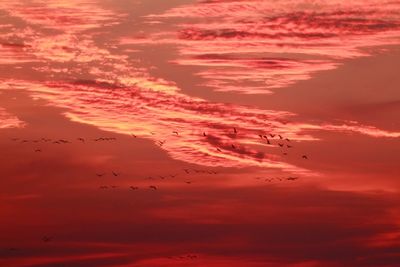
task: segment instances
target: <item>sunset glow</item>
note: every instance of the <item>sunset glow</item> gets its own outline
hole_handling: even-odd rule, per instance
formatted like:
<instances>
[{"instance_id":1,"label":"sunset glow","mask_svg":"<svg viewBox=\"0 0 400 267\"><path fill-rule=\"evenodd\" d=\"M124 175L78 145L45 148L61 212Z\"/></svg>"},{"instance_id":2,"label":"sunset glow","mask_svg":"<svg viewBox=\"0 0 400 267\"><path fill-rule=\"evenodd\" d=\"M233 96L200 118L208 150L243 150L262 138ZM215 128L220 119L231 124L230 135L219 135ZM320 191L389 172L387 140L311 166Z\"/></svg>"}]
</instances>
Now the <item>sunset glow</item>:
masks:
<instances>
[{"instance_id":1,"label":"sunset glow","mask_svg":"<svg viewBox=\"0 0 400 267\"><path fill-rule=\"evenodd\" d=\"M225 267L298 266L398 266L400 259L400 89L400 1L356 0L351 1L237 0L74 0L66 1L28 0L0 0L0 157L3 174L0 183L0 266L10 267L87 266L127 267L190 266Z\"/></svg>"}]
</instances>

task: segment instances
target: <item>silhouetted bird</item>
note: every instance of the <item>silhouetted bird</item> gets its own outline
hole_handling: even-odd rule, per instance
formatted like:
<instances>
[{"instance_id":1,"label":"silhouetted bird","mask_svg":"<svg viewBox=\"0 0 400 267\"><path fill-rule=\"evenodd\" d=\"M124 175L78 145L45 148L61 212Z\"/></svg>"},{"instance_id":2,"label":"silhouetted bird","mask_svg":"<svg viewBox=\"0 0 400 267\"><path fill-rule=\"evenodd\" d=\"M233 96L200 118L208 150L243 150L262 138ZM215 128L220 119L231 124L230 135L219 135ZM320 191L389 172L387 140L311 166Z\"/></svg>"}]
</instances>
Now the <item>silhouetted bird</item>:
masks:
<instances>
[{"instance_id":1,"label":"silhouetted bird","mask_svg":"<svg viewBox=\"0 0 400 267\"><path fill-rule=\"evenodd\" d=\"M302 158L304 159L308 159L308 156L307 155L303 155Z\"/></svg>"},{"instance_id":2,"label":"silhouetted bird","mask_svg":"<svg viewBox=\"0 0 400 267\"><path fill-rule=\"evenodd\" d=\"M138 137L134 134L131 134L132 137L136 138Z\"/></svg>"},{"instance_id":3,"label":"silhouetted bird","mask_svg":"<svg viewBox=\"0 0 400 267\"><path fill-rule=\"evenodd\" d=\"M284 144L278 143L279 146L282 147L284 146Z\"/></svg>"},{"instance_id":4,"label":"silhouetted bird","mask_svg":"<svg viewBox=\"0 0 400 267\"><path fill-rule=\"evenodd\" d=\"M149 186L150 189L157 190L157 187L155 186Z\"/></svg>"},{"instance_id":5,"label":"silhouetted bird","mask_svg":"<svg viewBox=\"0 0 400 267\"><path fill-rule=\"evenodd\" d=\"M237 129L234 127L233 129L235 134L237 134Z\"/></svg>"},{"instance_id":6,"label":"silhouetted bird","mask_svg":"<svg viewBox=\"0 0 400 267\"><path fill-rule=\"evenodd\" d=\"M289 177L285 179L292 181L299 179L298 177Z\"/></svg>"},{"instance_id":7,"label":"silhouetted bird","mask_svg":"<svg viewBox=\"0 0 400 267\"><path fill-rule=\"evenodd\" d=\"M35 152L42 152L42 150L40 149L35 149Z\"/></svg>"},{"instance_id":8,"label":"silhouetted bird","mask_svg":"<svg viewBox=\"0 0 400 267\"><path fill-rule=\"evenodd\" d=\"M100 173L102 174L96 173L97 176L100 177L104 176L106 174L104 173Z\"/></svg>"},{"instance_id":9,"label":"silhouetted bird","mask_svg":"<svg viewBox=\"0 0 400 267\"><path fill-rule=\"evenodd\" d=\"M205 132L203 132L203 136L207 136Z\"/></svg>"},{"instance_id":10,"label":"silhouetted bird","mask_svg":"<svg viewBox=\"0 0 400 267\"><path fill-rule=\"evenodd\" d=\"M187 184L191 184L193 182L189 181L186 181Z\"/></svg>"},{"instance_id":11,"label":"silhouetted bird","mask_svg":"<svg viewBox=\"0 0 400 267\"><path fill-rule=\"evenodd\" d=\"M234 149L236 149L235 145L233 144L230 146Z\"/></svg>"},{"instance_id":12,"label":"silhouetted bird","mask_svg":"<svg viewBox=\"0 0 400 267\"><path fill-rule=\"evenodd\" d=\"M138 190L139 188L140 187L130 186L130 189L134 190Z\"/></svg>"},{"instance_id":13,"label":"silhouetted bird","mask_svg":"<svg viewBox=\"0 0 400 267\"><path fill-rule=\"evenodd\" d=\"M275 136L275 134L269 134L271 138L274 138Z\"/></svg>"},{"instance_id":14,"label":"silhouetted bird","mask_svg":"<svg viewBox=\"0 0 400 267\"><path fill-rule=\"evenodd\" d=\"M217 148L217 151L222 152L220 148Z\"/></svg>"},{"instance_id":15,"label":"silhouetted bird","mask_svg":"<svg viewBox=\"0 0 400 267\"><path fill-rule=\"evenodd\" d=\"M76 139L82 142L84 142L86 141L82 138L78 138Z\"/></svg>"},{"instance_id":16,"label":"silhouetted bird","mask_svg":"<svg viewBox=\"0 0 400 267\"><path fill-rule=\"evenodd\" d=\"M113 171L112 170L112 174L115 176L119 176L121 174Z\"/></svg>"},{"instance_id":17,"label":"silhouetted bird","mask_svg":"<svg viewBox=\"0 0 400 267\"><path fill-rule=\"evenodd\" d=\"M176 131L171 132L175 134L178 136L180 134Z\"/></svg>"},{"instance_id":18,"label":"silhouetted bird","mask_svg":"<svg viewBox=\"0 0 400 267\"><path fill-rule=\"evenodd\" d=\"M45 235L42 239L43 242L48 242L52 241L52 237L46 236Z\"/></svg>"},{"instance_id":19,"label":"silhouetted bird","mask_svg":"<svg viewBox=\"0 0 400 267\"><path fill-rule=\"evenodd\" d=\"M282 139L284 138L280 135L278 135L280 139Z\"/></svg>"}]
</instances>

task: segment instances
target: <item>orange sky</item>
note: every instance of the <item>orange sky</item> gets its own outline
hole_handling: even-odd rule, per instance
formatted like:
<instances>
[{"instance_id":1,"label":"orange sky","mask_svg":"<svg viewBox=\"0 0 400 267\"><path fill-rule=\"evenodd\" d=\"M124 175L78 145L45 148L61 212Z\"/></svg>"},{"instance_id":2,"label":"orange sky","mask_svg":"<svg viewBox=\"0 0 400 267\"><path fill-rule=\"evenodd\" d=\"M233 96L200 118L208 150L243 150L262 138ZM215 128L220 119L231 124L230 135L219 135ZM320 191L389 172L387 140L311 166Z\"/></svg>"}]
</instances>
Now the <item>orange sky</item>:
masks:
<instances>
[{"instance_id":1,"label":"orange sky","mask_svg":"<svg viewBox=\"0 0 400 267\"><path fill-rule=\"evenodd\" d=\"M144 266L396 266L400 260L400 200L399 196L400 80L398 73L400 58L400 1L356 0L352 1L184 0L165 1L157 0L137 1L133 0L13 1L0 2L0 163L2 174L0 181L0 266L104 266L111 267Z\"/></svg>"}]
</instances>

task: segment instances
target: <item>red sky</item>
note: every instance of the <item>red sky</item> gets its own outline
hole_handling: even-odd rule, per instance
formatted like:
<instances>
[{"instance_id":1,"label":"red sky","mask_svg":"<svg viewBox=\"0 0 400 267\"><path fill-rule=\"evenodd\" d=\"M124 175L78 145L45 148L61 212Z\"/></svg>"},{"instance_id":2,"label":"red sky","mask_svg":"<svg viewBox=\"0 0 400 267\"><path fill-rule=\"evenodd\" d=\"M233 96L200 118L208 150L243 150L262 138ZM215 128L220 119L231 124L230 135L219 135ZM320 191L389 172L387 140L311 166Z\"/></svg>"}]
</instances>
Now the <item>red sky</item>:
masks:
<instances>
[{"instance_id":1,"label":"red sky","mask_svg":"<svg viewBox=\"0 0 400 267\"><path fill-rule=\"evenodd\" d=\"M13 1L5 0L0 2L0 163L2 174L0 181L0 265L12 267L33 266L156 266L396 266L400 261L400 170L399 166L400 110L400 1L356 0L352 1L191 0L133 0Z\"/></svg>"}]
</instances>

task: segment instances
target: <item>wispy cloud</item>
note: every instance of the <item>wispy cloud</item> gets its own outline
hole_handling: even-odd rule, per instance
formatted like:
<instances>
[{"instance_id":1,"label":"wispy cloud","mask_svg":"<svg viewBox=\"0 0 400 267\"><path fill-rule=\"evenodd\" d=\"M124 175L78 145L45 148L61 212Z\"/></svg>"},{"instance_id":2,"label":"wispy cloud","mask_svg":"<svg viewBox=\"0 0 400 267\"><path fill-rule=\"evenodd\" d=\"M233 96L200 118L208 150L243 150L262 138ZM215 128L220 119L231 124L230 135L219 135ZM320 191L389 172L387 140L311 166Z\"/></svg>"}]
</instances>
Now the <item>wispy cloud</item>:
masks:
<instances>
[{"instance_id":1,"label":"wispy cloud","mask_svg":"<svg viewBox=\"0 0 400 267\"><path fill-rule=\"evenodd\" d=\"M400 5L394 1L333 1L272 1L250 0L248 1L200 1L174 8L164 13L146 16L149 21L162 21L169 30L158 33L159 26L148 36L142 34L140 37L128 36L121 39L121 44L126 45L173 43L178 47L179 57L171 62L182 65L198 66L204 69L195 73L205 81L201 84L219 91L233 91L248 94L270 93L272 89L290 86L299 81L310 79L315 73L336 68L345 59L371 55L367 48L376 48L383 45L398 44L400 36Z\"/></svg>"}]
</instances>

